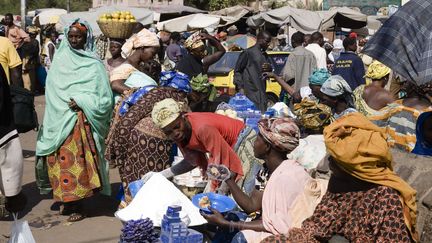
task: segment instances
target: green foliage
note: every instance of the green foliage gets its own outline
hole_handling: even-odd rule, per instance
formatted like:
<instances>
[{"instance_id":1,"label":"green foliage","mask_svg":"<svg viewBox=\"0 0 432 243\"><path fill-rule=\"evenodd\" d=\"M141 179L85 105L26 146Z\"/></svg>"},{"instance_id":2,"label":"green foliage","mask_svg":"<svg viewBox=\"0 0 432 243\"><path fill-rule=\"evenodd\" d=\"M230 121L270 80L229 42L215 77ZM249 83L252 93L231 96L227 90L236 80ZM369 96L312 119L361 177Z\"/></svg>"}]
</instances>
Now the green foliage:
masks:
<instances>
[{"instance_id":1,"label":"green foliage","mask_svg":"<svg viewBox=\"0 0 432 243\"><path fill-rule=\"evenodd\" d=\"M307 6L301 1L297 2L296 4L296 8L303 9L305 9L313 11L318 11L322 10L322 2L321 4L317 1L319 0L310 0L308 6Z\"/></svg>"},{"instance_id":2,"label":"green foliage","mask_svg":"<svg viewBox=\"0 0 432 243\"><path fill-rule=\"evenodd\" d=\"M46 8L60 8L67 9L67 0L26 0L26 12L37 9ZM14 14L20 14L20 0L0 0L0 14L4 14L10 12ZM92 0L70 0L70 5L71 11L86 11L90 8L92 4Z\"/></svg>"},{"instance_id":3,"label":"green foliage","mask_svg":"<svg viewBox=\"0 0 432 243\"><path fill-rule=\"evenodd\" d=\"M245 4L249 1L245 0L210 0L209 3L209 8L211 11L218 10L229 7L233 7L232 6Z\"/></svg>"}]
</instances>

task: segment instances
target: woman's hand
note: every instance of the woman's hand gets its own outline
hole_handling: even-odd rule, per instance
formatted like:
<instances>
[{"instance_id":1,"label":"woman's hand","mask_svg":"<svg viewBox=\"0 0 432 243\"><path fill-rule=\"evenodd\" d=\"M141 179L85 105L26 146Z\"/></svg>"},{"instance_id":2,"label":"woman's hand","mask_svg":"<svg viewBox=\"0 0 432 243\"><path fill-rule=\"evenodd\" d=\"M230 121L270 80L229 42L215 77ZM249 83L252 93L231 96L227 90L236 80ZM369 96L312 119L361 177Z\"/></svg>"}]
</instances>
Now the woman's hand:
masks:
<instances>
[{"instance_id":1,"label":"woman's hand","mask_svg":"<svg viewBox=\"0 0 432 243\"><path fill-rule=\"evenodd\" d=\"M77 112L81 110L79 106L77 104L73 98L70 98L70 102L68 104L69 108L74 111Z\"/></svg>"},{"instance_id":2,"label":"woman's hand","mask_svg":"<svg viewBox=\"0 0 432 243\"><path fill-rule=\"evenodd\" d=\"M211 224L224 227L228 226L229 222L224 218L222 214L213 208L209 207L209 210L214 214L209 214L201 213L203 217L207 220L209 224Z\"/></svg>"},{"instance_id":3,"label":"woman's hand","mask_svg":"<svg viewBox=\"0 0 432 243\"><path fill-rule=\"evenodd\" d=\"M215 38L214 37L206 33L200 33L201 40L207 40Z\"/></svg>"}]
</instances>

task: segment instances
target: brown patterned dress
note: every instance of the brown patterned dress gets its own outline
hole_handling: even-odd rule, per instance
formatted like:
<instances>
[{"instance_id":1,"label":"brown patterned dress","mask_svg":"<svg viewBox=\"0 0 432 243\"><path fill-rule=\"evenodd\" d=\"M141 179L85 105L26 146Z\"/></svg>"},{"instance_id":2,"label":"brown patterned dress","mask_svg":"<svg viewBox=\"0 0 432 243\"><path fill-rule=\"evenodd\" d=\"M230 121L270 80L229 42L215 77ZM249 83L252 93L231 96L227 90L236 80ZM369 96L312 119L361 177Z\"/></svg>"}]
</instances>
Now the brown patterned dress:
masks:
<instances>
[{"instance_id":1,"label":"brown patterned dress","mask_svg":"<svg viewBox=\"0 0 432 243\"><path fill-rule=\"evenodd\" d=\"M293 242L297 243L310 242L325 242L331 239L334 234L343 236L350 242L364 243L371 242L412 242L408 229L404 222L403 207L400 197L397 191L391 188L383 186L378 186L366 191L362 191L341 193L333 193L327 192L320 203L315 210L312 216L304 221L301 229L292 229L287 236L283 235L279 236L271 236L262 241L264 243L272 243Z\"/></svg>"},{"instance_id":2,"label":"brown patterned dress","mask_svg":"<svg viewBox=\"0 0 432 243\"><path fill-rule=\"evenodd\" d=\"M105 155L106 159L112 164L116 165L119 169L121 179L125 192L125 199L119 207L123 207L130 203L131 199L128 187L129 183L139 179L148 172L153 171L158 172L170 167L170 160L169 160L173 142L167 139L163 132L159 128L155 126L151 118L151 112L155 103L167 98L172 98L177 101L186 102L186 93L169 87L159 87L151 90L140 99L136 104L129 108L128 112L116 122L113 123L107 143L107 147Z\"/></svg>"}]
</instances>

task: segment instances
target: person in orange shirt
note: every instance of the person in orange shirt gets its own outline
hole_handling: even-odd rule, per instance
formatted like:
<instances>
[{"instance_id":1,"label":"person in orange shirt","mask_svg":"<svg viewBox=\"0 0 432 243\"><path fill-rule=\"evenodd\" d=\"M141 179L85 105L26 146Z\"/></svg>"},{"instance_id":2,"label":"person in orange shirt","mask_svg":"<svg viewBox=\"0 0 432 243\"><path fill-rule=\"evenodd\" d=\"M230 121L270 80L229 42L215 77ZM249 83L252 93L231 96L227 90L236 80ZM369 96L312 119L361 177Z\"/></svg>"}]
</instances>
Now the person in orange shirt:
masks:
<instances>
[{"instance_id":1,"label":"person in orange shirt","mask_svg":"<svg viewBox=\"0 0 432 243\"><path fill-rule=\"evenodd\" d=\"M253 156L253 144L256 138L256 132L241 121L218 114L205 112L184 112L185 104L179 103L172 99L165 99L155 104L152 113L153 122L166 134L168 138L176 142L185 158L182 162L160 173L167 178L187 172L198 166L206 173L208 165L223 165L228 168L239 186L248 194L254 189L256 176L262 167L262 162ZM210 191L217 191L222 194L228 193L228 188L224 182L220 184L215 181L213 181ZM143 178L144 181L148 180L153 173L148 173Z\"/></svg>"},{"instance_id":2,"label":"person in orange shirt","mask_svg":"<svg viewBox=\"0 0 432 243\"><path fill-rule=\"evenodd\" d=\"M5 25L6 29L6 37L12 42L14 46L17 50L20 55L21 59L22 57L21 52L20 54L20 49L24 42L30 42L30 36L22 29L18 26L14 24L13 20L13 16L11 13L7 13L4 18Z\"/></svg>"}]
</instances>

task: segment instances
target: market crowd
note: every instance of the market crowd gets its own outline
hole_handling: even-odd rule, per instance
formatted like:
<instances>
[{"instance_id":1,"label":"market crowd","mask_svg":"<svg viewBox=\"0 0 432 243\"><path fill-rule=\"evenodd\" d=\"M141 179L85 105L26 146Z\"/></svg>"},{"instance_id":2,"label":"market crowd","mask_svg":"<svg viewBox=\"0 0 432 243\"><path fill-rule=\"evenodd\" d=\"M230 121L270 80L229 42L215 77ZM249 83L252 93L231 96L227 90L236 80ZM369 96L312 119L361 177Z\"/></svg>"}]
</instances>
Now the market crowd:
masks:
<instances>
[{"instance_id":1,"label":"market crowd","mask_svg":"<svg viewBox=\"0 0 432 243\"><path fill-rule=\"evenodd\" d=\"M248 222L230 221L217 211L204 216L210 224L219 226L220 242L326 242L335 235L341 235L351 242L418 242L416 191L393 171L391 147L420 155L432 156L432 82L418 85L403 78L397 72L361 52L368 40L351 33L330 42L319 32L308 34L296 32L289 37L282 30L275 36L264 30L245 30L241 33L256 37L256 44L241 53L234 70L235 91L248 98L263 116L254 126L246 125L243 120L217 114L211 108L217 92L208 77L209 67L223 57L227 51L240 50L235 46L227 46L227 40L240 32L235 25L221 29L213 36L203 30L192 33L169 33L138 25L129 39L109 39L108 54L103 51L104 43L96 40L88 23L79 19L64 28L62 41L56 31L45 31L41 44L35 39L41 30L33 26L24 30L13 24L13 15L7 14L0 28L0 114L0 172L2 194L6 196L6 209L14 213L23 210L27 200L21 191L22 157L20 141L13 120L10 86L19 85L31 91L45 94L46 107L36 146L37 183L42 194L52 192L54 200L63 203L59 214L68 215L69 223L85 219L82 201L96 193L111 195L109 168L118 168L125 194L118 207L124 208L133 200L127 185L137 180L148 181L156 172L169 179L197 168L204 172L213 164L223 165L231 171L229 179L210 181L204 190L232 196L242 212L255 216ZM300 142L315 134L324 137L326 157L312 168L307 168L289 155L299 148L306 154L316 152ZM293 115L267 114L266 82L270 78L282 86L281 99ZM290 52L281 74L274 73L266 52L271 49ZM172 166L177 151L181 152L184 159ZM47 76L37 74L45 71Z\"/></svg>"}]
</instances>

